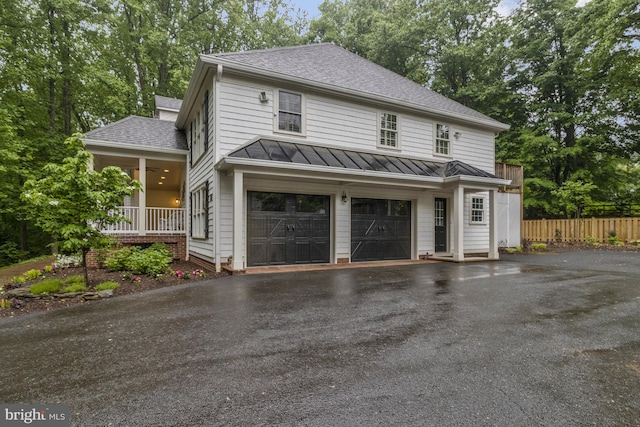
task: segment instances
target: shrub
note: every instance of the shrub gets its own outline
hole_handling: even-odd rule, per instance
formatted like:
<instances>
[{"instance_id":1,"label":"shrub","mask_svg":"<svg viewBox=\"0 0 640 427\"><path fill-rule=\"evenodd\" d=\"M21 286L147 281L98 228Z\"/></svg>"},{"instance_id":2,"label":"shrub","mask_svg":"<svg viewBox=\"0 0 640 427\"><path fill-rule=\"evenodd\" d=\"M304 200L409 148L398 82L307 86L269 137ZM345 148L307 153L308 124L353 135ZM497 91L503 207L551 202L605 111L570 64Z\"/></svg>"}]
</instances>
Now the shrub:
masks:
<instances>
[{"instance_id":1,"label":"shrub","mask_svg":"<svg viewBox=\"0 0 640 427\"><path fill-rule=\"evenodd\" d=\"M64 293L83 292L87 290L87 286L83 283L76 283L64 287L61 292Z\"/></svg>"},{"instance_id":2,"label":"shrub","mask_svg":"<svg viewBox=\"0 0 640 427\"><path fill-rule=\"evenodd\" d=\"M79 255L72 255L56 254L56 261L54 261L53 266L57 268L61 268L76 267L80 266L83 258Z\"/></svg>"},{"instance_id":3,"label":"shrub","mask_svg":"<svg viewBox=\"0 0 640 427\"><path fill-rule=\"evenodd\" d=\"M28 256L28 252L22 251L18 249L18 245L14 242L6 242L0 246L0 266L10 265L20 261Z\"/></svg>"},{"instance_id":4,"label":"shrub","mask_svg":"<svg viewBox=\"0 0 640 427\"><path fill-rule=\"evenodd\" d=\"M13 276L11 280L12 283L18 285L25 283L26 279L24 276Z\"/></svg>"},{"instance_id":5,"label":"shrub","mask_svg":"<svg viewBox=\"0 0 640 427\"><path fill-rule=\"evenodd\" d=\"M545 243L533 243L531 246L531 247L533 251L537 251L539 250L541 251L546 250L547 246Z\"/></svg>"},{"instance_id":6,"label":"shrub","mask_svg":"<svg viewBox=\"0 0 640 427\"><path fill-rule=\"evenodd\" d=\"M52 265L47 265L41 269L42 272L46 274L51 273L55 273L57 269L57 268Z\"/></svg>"},{"instance_id":7,"label":"shrub","mask_svg":"<svg viewBox=\"0 0 640 427\"><path fill-rule=\"evenodd\" d=\"M139 252L141 248L134 246L129 247L124 247L118 250L114 251L109 255L105 261L107 268L114 271L122 271L127 270L127 262L130 257L135 253Z\"/></svg>"},{"instance_id":8,"label":"shrub","mask_svg":"<svg viewBox=\"0 0 640 427\"><path fill-rule=\"evenodd\" d=\"M599 242L597 238L592 236L587 236L585 240L588 244L592 245L597 247L599 244Z\"/></svg>"},{"instance_id":9,"label":"shrub","mask_svg":"<svg viewBox=\"0 0 640 427\"><path fill-rule=\"evenodd\" d=\"M96 291L113 290L117 289L120 285L117 282L113 281L108 281L100 283L96 287Z\"/></svg>"},{"instance_id":10,"label":"shrub","mask_svg":"<svg viewBox=\"0 0 640 427\"><path fill-rule=\"evenodd\" d=\"M168 271L168 267L171 261L171 252L167 249L165 245L156 243L144 250L137 247L126 247L113 252L106 262L107 267L112 270L122 271L126 270L136 274L158 275Z\"/></svg>"},{"instance_id":11,"label":"shrub","mask_svg":"<svg viewBox=\"0 0 640 427\"><path fill-rule=\"evenodd\" d=\"M62 280L58 279L47 279L49 280L44 280L31 286L30 291L33 295L38 295L52 293L57 292L62 286Z\"/></svg>"},{"instance_id":12,"label":"shrub","mask_svg":"<svg viewBox=\"0 0 640 427\"><path fill-rule=\"evenodd\" d=\"M24 273L24 277L28 280L34 280L41 276L41 271L36 269L32 269Z\"/></svg>"}]
</instances>

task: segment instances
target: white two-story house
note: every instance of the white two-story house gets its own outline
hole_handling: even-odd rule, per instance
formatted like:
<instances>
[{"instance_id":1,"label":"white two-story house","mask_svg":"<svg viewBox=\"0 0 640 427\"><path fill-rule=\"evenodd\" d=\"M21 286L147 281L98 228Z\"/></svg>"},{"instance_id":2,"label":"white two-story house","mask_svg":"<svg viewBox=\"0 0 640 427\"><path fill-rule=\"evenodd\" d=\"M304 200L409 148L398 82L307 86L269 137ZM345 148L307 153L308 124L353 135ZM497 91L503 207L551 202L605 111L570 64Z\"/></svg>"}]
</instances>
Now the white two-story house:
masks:
<instances>
[{"instance_id":1,"label":"white two-story house","mask_svg":"<svg viewBox=\"0 0 640 427\"><path fill-rule=\"evenodd\" d=\"M186 253L189 258L237 271L257 266L324 263L333 264L402 259L415 260L435 256L462 262L469 255L498 259L498 237L497 192L510 181L495 176L495 135L508 126L438 94L403 77L330 43L200 56L182 103L162 98L157 121L167 134L165 148L156 152L151 160L143 160L145 147L126 148L138 156L137 171L156 164L163 170L171 170L159 158L170 162L186 155L184 174L174 180L176 208L184 209L185 222L181 229L186 236ZM87 136L88 147L113 156L106 142L95 144L100 128ZM140 222L149 221L139 211ZM175 129L167 127L175 119Z\"/></svg>"}]
</instances>

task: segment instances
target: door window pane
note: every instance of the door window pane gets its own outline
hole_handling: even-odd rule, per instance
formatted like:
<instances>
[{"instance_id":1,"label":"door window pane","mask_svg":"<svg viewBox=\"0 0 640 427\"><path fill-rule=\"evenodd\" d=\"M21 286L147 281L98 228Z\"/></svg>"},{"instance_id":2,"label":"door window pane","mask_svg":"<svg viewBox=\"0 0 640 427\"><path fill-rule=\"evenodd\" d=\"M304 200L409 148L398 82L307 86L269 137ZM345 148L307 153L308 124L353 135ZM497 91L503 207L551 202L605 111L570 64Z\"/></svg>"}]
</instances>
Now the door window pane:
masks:
<instances>
[{"instance_id":1,"label":"door window pane","mask_svg":"<svg viewBox=\"0 0 640 427\"><path fill-rule=\"evenodd\" d=\"M259 211L280 212L284 212L286 204L285 195L280 193L252 192L251 195L251 200L250 207L251 211Z\"/></svg>"},{"instance_id":2,"label":"door window pane","mask_svg":"<svg viewBox=\"0 0 640 427\"><path fill-rule=\"evenodd\" d=\"M326 212L326 196L300 195L296 195L296 212L312 213L323 214Z\"/></svg>"}]
</instances>

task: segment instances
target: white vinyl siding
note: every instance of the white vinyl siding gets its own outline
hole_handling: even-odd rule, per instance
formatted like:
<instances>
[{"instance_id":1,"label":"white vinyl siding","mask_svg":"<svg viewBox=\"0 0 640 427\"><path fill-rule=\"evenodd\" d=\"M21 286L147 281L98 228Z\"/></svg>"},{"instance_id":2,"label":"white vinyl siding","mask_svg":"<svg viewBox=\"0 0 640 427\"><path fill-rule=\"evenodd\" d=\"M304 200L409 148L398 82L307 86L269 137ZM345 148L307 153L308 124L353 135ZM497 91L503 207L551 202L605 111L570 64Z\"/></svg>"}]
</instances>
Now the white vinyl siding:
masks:
<instances>
[{"instance_id":1,"label":"white vinyl siding","mask_svg":"<svg viewBox=\"0 0 640 427\"><path fill-rule=\"evenodd\" d=\"M484 170L490 173L494 173L495 169L495 142L493 133L486 131L482 131L472 128L467 128L456 125L456 131L460 133L460 137L455 143L455 152L453 158Z\"/></svg>"},{"instance_id":2,"label":"white vinyl siding","mask_svg":"<svg viewBox=\"0 0 640 427\"><path fill-rule=\"evenodd\" d=\"M372 151L377 147L387 150L394 147L380 146L380 109L373 105L352 102L347 99L313 93L303 93L303 134L290 133L277 131L277 101L280 88L254 82L246 82L231 76L225 76L220 84L219 104L220 108L219 125L219 146L216 161L229 152L258 137L290 138L304 136L306 143L336 146L345 149ZM399 155L431 159L443 158L435 153L435 137L437 120L431 117L404 112L395 116L398 136L396 149ZM489 172L494 172L494 132L473 127L455 124L455 132L460 132L460 138L456 140L450 130L450 142L448 159L459 160ZM262 91L266 93L268 102L260 102L259 96Z\"/></svg>"},{"instance_id":3,"label":"white vinyl siding","mask_svg":"<svg viewBox=\"0 0 640 427\"><path fill-rule=\"evenodd\" d=\"M467 253L475 251L481 252L489 250L489 226L488 193L484 192L480 192L478 193L472 193L465 196L464 217L464 249ZM484 214L485 222L481 224L473 223L471 221L471 206L473 198L484 198Z\"/></svg>"}]
</instances>

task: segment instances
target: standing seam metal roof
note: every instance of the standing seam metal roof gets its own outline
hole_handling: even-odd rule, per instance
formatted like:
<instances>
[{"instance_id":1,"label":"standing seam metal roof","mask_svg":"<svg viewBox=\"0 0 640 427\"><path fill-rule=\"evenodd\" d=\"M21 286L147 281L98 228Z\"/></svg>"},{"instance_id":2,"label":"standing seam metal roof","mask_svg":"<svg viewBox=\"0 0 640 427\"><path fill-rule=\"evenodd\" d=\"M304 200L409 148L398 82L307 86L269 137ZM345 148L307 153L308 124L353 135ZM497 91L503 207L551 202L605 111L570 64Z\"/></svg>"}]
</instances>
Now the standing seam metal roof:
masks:
<instances>
[{"instance_id":1,"label":"standing seam metal roof","mask_svg":"<svg viewBox=\"0 0 640 427\"><path fill-rule=\"evenodd\" d=\"M230 153L227 157L290 163L348 169L433 177L469 176L500 179L494 175L475 167L459 161L442 162L430 161L405 157L399 157L382 154L377 154L288 142L279 141L268 139L260 139Z\"/></svg>"}]
</instances>

